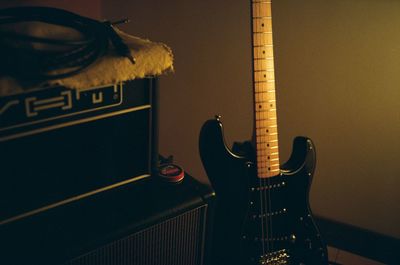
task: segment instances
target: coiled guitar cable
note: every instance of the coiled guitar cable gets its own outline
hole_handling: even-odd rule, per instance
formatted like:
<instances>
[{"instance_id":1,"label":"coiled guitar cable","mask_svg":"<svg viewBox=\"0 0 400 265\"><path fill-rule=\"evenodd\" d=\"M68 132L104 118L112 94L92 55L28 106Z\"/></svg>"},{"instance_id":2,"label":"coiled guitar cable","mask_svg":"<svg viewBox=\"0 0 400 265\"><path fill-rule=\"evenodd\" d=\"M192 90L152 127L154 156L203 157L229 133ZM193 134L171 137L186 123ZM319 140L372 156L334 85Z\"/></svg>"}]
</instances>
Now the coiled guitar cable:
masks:
<instances>
[{"instance_id":1,"label":"coiled guitar cable","mask_svg":"<svg viewBox=\"0 0 400 265\"><path fill-rule=\"evenodd\" d=\"M65 78L79 73L105 54L110 48L110 43L112 44L117 55L126 57L130 59L133 64L135 62L128 47L113 28L114 23L106 22L102 22L60 9L47 7L15 7L15 8L0 9L0 76L11 76L17 79L27 82L42 82L48 80ZM15 30L19 25L31 22L39 22L69 28L80 33L81 37L77 39L71 39L70 35L60 39L40 36L35 36L34 34L22 33Z\"/></svg>"}]
</instances>

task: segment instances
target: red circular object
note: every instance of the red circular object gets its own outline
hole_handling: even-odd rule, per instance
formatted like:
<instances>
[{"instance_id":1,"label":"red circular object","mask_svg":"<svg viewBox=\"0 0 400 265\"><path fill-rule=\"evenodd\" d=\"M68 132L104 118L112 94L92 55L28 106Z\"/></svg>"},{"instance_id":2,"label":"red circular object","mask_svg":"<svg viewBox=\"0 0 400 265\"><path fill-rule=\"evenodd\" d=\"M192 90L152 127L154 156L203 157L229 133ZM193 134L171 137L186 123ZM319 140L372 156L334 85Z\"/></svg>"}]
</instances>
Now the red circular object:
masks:
<instances>
[{"instance_id":1,"label":"red circular object","mask_svg":"<svg viewBox=\"0 0 400 265\"><path fill-rule=\"evenodd\" d=\"M174 164L164 164L159 167L159 176L163 179L168 182L174 182L174 183L182 181L184 177L184 170L180 167Z\"/></svg>"}]
</instances>

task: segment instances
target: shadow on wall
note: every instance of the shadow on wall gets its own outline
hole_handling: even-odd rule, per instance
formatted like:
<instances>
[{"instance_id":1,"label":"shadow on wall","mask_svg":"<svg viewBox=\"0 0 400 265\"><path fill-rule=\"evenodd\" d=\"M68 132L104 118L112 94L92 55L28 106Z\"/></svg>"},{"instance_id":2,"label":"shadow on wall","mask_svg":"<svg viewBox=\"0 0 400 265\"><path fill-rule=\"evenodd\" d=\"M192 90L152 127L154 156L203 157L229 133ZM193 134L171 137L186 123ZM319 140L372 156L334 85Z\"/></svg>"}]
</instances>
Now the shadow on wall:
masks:
<instances>
[{"instance_id":1,"label":"shadow on wall","mask_svg":"<svg viewBox=\"0 0 400 265\"><path fill-rule=\"evenodd\" d=\"M17 1L7 0L5 1L0 1L0 8L14 7L19 6L45 6L58 8L67 10L76 13L80 15L85 16L96 19L102 19L102 8L101 0L89 0L81 1L77 0L63 1L41 0L27 0Z\"/></svg>"}]
</instances>

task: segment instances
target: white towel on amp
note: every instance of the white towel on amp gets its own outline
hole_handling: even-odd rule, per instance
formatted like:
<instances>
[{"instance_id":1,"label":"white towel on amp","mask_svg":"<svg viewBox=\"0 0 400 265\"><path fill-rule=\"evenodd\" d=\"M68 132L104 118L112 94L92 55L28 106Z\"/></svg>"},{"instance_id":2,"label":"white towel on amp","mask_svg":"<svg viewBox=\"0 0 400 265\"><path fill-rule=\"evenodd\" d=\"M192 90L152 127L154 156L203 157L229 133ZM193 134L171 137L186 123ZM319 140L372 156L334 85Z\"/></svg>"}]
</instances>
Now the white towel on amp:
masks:
<instances>
[{"instance_id":1,"label":"white towel on amp","mask_svg":"<svg viewBox=\"0 0 400 265\"><path fill-rule=\"evenodd\" d=\"M170 48L165 44L144 39L130 35L116 28L115 29L130 49L132 55L136 60L135 65L126 57L119 56L110 51L87 68L77 74L67 78L46 81L45 87L59 85L78 90L90 87L94 87L117 83L123 81L131 80L148 76L156 76L173 71L173 54ZM21 87L18 81L8 76L0 78L0 96L5 96L15 94L32 89L37 89L41 87L31 88Z\"/></svg>"}]
</instances>

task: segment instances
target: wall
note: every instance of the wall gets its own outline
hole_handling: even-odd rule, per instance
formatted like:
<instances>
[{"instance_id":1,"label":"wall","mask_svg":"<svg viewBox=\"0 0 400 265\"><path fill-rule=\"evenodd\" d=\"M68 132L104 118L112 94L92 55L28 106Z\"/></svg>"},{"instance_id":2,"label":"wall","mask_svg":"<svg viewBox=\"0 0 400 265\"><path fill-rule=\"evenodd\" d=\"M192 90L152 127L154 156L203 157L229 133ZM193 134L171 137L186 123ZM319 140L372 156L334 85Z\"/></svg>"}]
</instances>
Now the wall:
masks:
<instances>
[{"instance_id":1,"label":"wall","mask_svg":"<svg viewBox=\"0 0 400 265\"><path fill-rule=\"evenodd\" d=\"M372 0L298 1L280 0L273 3L275 55L281 159L286 160L290 154L292 137L305 134L313 139L317 148L318 162L311 193L311 203L315 214L400 238L400 193L396 191L400 183L399 170L400 145L399 141L400 129L400 76L397 72L400 68L400 15L400 2ZM111 1L103 0L104 17L111 19L130 17L132 22L123 28L129 33L167 43L174 51L176 73L161 78L160 152L166 155L173 154L178 162L197 178L207 181L198 153L198 133L203 122L217 113L223 115L227 143L249 139L252 132L252 104L249 1L229 1L215 0L193 1Z\"/></svg>"},{"instance_id":2,"label":"wall","mask_svg":"<svg viewBox=\"0 0 400 265\"><path fill-rule=\"evenodd\" d=\"M311 196L314 210L317 214L379 232L400 237L400 194L397 189L400 183L399 164L396 160L400 155L400 74L400 36L398 32L400 25L400 1L381 1L377 0L325 1L275 1L274 17L278 96L281 108L279 114L281 129L280 138L284 155L287 151L289 139L298 134L306 134L315 141L318 153L318 164Z\"/></svg>"},{"instance_id":3,"label":"wall","mask_svg":"<svg viewBox=\"0 0 400 265\"><path fill-rule=\"evenodd\" d=\"M45 6L59 8L71 11L81 15L86 16L97 19L101 17L102 12L101 11L101 0L87 0L83 1L77 0L67 0L61 1L43 0L2 0L0 3L0 7L2 8L20 6Z\"/></svg>"}]
</instances>

